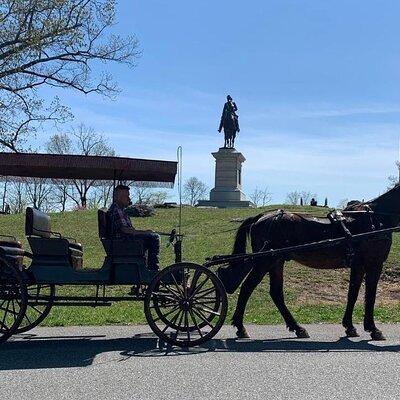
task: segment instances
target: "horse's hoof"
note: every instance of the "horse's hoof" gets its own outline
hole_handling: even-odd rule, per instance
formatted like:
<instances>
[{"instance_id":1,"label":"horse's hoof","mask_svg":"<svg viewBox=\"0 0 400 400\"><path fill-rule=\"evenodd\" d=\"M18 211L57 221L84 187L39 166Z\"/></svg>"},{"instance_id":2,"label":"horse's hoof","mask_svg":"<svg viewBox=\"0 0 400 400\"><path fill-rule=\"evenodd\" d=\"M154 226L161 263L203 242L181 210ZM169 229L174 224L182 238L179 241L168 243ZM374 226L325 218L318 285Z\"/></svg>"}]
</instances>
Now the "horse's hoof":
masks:
<instances>
[{"instance_id":1,"label":"horse's hoof","mask_svg":"<svg viewBox=\"0 0 400 400\"><path fill-rule=\"evenodd\" d=\"M350 327L352 328L347 328L345 332L347 337L359 337L359 335L355 327Z\"/></svg>"},{"instance_id":2,"label":"horse's hoof","mask_svg":"<svg viewBox=\"0 0 400 400\"><path fill-rule=\"evenodd\" d=\"M247 332L245 328L239 330L237 330L236 335L239 338L250 338L250 336Z\"/></svg>"},{"instance_id":3,"label":"horse's hoof","mask_svg":"<svg viewBox=\"0 0 400 400\"><path fill-rule=\"evenodd\" d=\"M304 328L300 328L295 330L295 333L298 338L310 338L310 337L306 329Z\"/></svg>"},{"instance_id":4,"label":"horse's hoof","mask_svg":"<svg viewBox=\"0 0 400 400\"><path fill-rule=\"evenodd\" d=\"M371 339L375 341L382 341L386 340L385 336L383 334L380 330L376 329L378 330L373 330L371 333Z\"/></svg>"}]
</instances>

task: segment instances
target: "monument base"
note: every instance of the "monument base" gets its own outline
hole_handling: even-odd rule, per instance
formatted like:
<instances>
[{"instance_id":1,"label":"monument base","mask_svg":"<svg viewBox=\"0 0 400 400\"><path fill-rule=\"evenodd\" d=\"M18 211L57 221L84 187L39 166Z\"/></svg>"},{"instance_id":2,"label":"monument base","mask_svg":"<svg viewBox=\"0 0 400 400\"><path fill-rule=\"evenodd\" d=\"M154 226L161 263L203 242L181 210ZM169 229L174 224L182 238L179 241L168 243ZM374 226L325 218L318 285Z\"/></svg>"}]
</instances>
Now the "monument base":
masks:
<instances>
[{"instance_id":1,"label":"monument base","mask_svg":"<svg viewBox=\"0 0 400 400\"><path fill-rule=\"evenodd\" d=\"M219 148L218 152L213 152L212 154L215 159L215 186L210 192L209 200L199 200L197 206L204 207L233 208L246 208L254 206L252 202L247 200L245 195L242 191L242 164L245 160L244 156L234 148Z\"/></svg>"},{"instance_id":2,"label":"monument base","mask_svg":"<svg viewBox=\"0 0 400 400\"><path fill-rule=\"evenodd\" d=\"M197 204L198 207L208 207L229 208L245 208L254 207L253 203L250 201L245 200L231 201L219 201L203 200L199 200Z\"/></svg>"}]
</instances>

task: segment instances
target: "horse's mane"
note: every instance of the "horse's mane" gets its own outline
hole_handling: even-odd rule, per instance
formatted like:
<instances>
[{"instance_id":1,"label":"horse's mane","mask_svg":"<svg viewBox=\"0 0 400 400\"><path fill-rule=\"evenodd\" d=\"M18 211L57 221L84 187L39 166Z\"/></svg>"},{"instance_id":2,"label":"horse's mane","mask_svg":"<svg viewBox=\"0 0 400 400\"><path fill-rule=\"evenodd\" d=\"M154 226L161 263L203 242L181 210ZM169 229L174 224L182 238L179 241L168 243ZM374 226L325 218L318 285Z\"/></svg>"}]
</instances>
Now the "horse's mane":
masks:
<instances>
[{"instance_id":1,"label":"horse's mane","mask_svg":"<svg viewBox=\"0 0 400 400\"><path fill-rule=\"evenodd\" d=\"M353 201L349 201L346 206L342 211L364 211L369 209L369 205L366 203L356 200L351 200Z\"/></svg>"},{"instance_id":2,"label":"horse's mane","mask_svg":"<svg viewBox=\"0 0 400 400\"><path fill-rule=\"evenodd\" d=\"M372 207L381 206L386 206L391 205L394 199L397 203L400 192L400 184L398 184L381 195L371 200L366 202L365 204L371 205Z\"/></svg>"}]
</instances>

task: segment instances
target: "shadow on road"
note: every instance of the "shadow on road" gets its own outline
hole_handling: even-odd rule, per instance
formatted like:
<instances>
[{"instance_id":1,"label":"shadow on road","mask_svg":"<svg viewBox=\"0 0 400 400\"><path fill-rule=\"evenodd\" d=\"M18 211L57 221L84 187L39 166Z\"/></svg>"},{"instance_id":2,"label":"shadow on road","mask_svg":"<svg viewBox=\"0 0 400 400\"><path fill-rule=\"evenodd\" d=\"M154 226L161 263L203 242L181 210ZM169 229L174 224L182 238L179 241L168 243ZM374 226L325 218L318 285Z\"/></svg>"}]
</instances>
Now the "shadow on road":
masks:
<instances>
[{"instance_id":1,"label":"shadow on road","mask_svg":"<svg viewBox=\"0 0 400 400\"><path fill-rule=\"evenodd\" d=\"M101 335L91 336L59 337L46 337L26 334L19 336L19 340L12 341L2 344L0 348L0 370L82 367L97 364L95 358L105 353L115 352L113 356L107 355L107 362L123 362L132 357L154 357L187 356L213 352L252 353L285 352L303 353L310 352L400 352L400 345L377 345L366 340L354 341L347 338L341 338L334 342L303 340L292 338L287 338L260 340L214 339L201 346L189 349L181 349L160 343L158 339L151 334L142 334L127 338L107 338Z\"/></svg>"}]
</instances>

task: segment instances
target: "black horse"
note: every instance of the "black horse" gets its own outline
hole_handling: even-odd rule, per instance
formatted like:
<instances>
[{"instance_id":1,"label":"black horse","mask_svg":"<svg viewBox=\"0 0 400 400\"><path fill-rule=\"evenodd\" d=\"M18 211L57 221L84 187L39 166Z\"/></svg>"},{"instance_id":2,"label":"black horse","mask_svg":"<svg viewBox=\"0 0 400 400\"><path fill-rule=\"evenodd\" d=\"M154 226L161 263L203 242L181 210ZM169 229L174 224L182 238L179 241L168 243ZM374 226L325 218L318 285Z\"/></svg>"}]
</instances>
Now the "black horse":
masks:
<instances>
[{"instance_id":1,"label":"black horse","mask_svg":"<svg viewBox=\"0 0 400 400\"><path fill-rule=\"evenodd\" d=\"M232 321L237 330L237 337L248 337L243 321L246 304L253 291L268 272L270 277L270 295L284 319L289 330L295 332L298 337L309 337L307 331L297 323L285 304L283 286L283 269L285 261L294 260L308 267L320 269L350 268L350 282L346 309L342 322L348 337L359 336L352 322L353 311L364 276L366 285L365 300L364 328L374 340L385 340L384 335L376 326L374 320L374 308L378 283L381 273L383 264L387 258L392 244L392 233L359 240L352 245L342 244L319 249L295 252L279 257L260 258L250 263L231 263L228 267L219 269L218 273L228 292L233 293L244 279ZM238 229L232 254L241 254L246 252L246 238L251 237L252 252L281 248L345 236L346 227L353 234L398 226L400 221L400 186L397 186L384 194L366 203L355 202L344 209L345 227L339 223L329 222L328 218L324 219L313 218L308 215L279 211L262 214L246 219Z\"/></svg>"}]
</instances>

